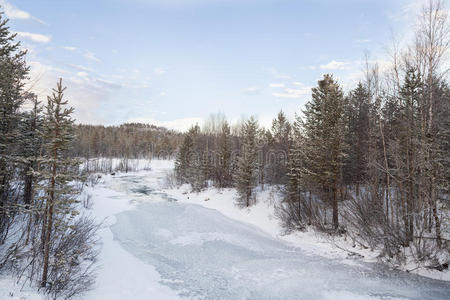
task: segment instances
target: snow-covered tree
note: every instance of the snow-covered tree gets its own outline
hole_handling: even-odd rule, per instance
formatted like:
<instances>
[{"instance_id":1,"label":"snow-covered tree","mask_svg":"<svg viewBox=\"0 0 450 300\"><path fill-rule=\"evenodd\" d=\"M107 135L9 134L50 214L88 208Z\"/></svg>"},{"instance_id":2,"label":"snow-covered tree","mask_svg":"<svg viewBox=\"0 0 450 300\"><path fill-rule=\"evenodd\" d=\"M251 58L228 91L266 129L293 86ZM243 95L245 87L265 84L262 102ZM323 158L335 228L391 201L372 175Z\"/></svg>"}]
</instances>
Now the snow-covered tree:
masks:
<instances>
[{"instance_id":1,"label":"snow-covered tree","mask_svg":"<svg viewBox=\"0 0 450 300\"><path fill-rule=\"evenodd\" d=\"M73 127L74 121L71 117L73 111L73 107L67 107L68 101L64 99L64 93L65 89L62 85L62 80L60 79L51 96L47 97L47 103L44 114L44 126L43 135L45 147L45 154L40 163L40 171L35 173L42 179L41 190L42 188L42 199L45 203L44 210L42 238L43 242L43 255L41 287L47 287L49 283L48 278L49 270L49 266L56 268L60 267L57 260L62 259L61 263L67 263L70 258L68 252L66 257L55 257L55 255L63 255L63 253L54 253L54 244L67 229L70 223L70 220L78 214L73 205L77 202L76 197L77 192L70 183L77 178L79 161L75 159L68 157L69 149L74 138L73 131ZM50 282L49 289L54 283Z\"/></svg>"},{"instance_id":2,"label":"snow-covered tree","mask_svg":"<svg viewBox=\"0 0 450 300\"><path fill-rule=\"evenodd\" d=\"M240 136L242 140L242 148L238 159L237 172L234 179L236 188L239 195L238 202L239 205L249 207L252 203L253 190L257 182L257 144L258 124L255 118L251 116L243 125L240 132Z\"/></svg>"},{"instance_id":3,"label":"snow-covered tree","mask_svg":"<svg viewBox=\"0 0 450 300\"><path fill-rule=\"evenodd\" d=\"M302 148L304 144L301 126L302 126L302 120L297 114L295 120L291 128L291 141L289 151L288 162L286 168L286 195L279 212L284 226L290 229L292 228L303 229L306 223L305 219L308 217L307 221L309 225L312 223L311 216L312 209L311 207L311 203L307 203L305 199L305 192L309 190L308 182L305 180L306 176L302 171L306 163L304 153Z\"/></svg>"},{"instance_id":4,"label":"snow-covered tree","mask_svg":"<svg viewBox=\"0 0 450 300\"><path fill-rule=\"evenodd\" d=\"M312 89L312 100L307 103L302 124L302 128L304 136L304 143L303 147L307 164L304 165L302 171L305 175L310 183L315 185L315 192L321 195L332 208L332 223L334 228L338 229L338 193L342 183L341 175L344 152L344 100L343 93L338 84L331 75L325 75L323 79L318 81L318 86Z\"/></svg>"},{"instance_id":5,"label":"snow-covered tree","mask_svg":"<svg viewBox=\"0 0 450 300\"><path fill-rule=\"evenodd\" d=\"M199 153L197 145L198 136L200 132L200 127L197 125L191 127L185 136L182 144L178 152L175 164L175 171L177 179L180 183L190 183L195 190L200 184L199 182L202 170L201 165L201 153Z\"/></svg>"},{"instance_id":6,"label":"snow-covered tree","mask_svg":"<svg viewBox=\"0 0 450 300\"><path fill-rule=\"evenodd\" d=\"M35 182L33 171L38 169L38 159L42 150L42 135L43 125L42 106L36 95L30 93L29 100L33 106L31 110L23 114L22 121L20 124L20 131L22 139L19 142L19 147L18 151L21 157L21 161L23 165L24 186L23 197L23 201L26 207L31 206L33 199L33 190Z\"/></svg>"},{"instance_id":7,"label":"snow-covered tree","mask_svg":"<svg viewBox=\"0 0 450 300\"><path fill-rule=\"evenodd\" d=\"M275 119L272 121L271 134L272 139L269 142L270 149L268 154L269 166L269 179L272 184L281 184L286 183L287 165L288 157L290 146L291 140L290 142L291 125L287 119L283 111L280 111Z\"/></svg>"},{"instance_id":8,"label":"snow-covered tree","mask_svg":"<svg viewBox=\"0 0 450 300\"><path fill-rule=\"evenodd\" d=\"M224 188L222 187L227 187L231 186L232 182L231 169L232 165L231 130L229 124L225 121L222 125L221 131L219 136L218 147L218 156L217 179L219 187Z\"/></svg>"},{"instance_id":9,"label":"snow-covered tree","mask_svg":"<svg viewBox=\"0 0 450 300\"><path fill-rule=\"evenodd\" d=\"M365 182L366 178L367 161L369 130L369 115L370 111L369 96L367 89L362 83L358 83L357 87L349 93L346 103L345 112L346 131L345 140L349 147L346 151L347 156L345 157L343 171L343 179L346 184L355 185L356 192L359 196L359 186Z\"/></svg>"},{"instance_id":10,"label":"snow-covered tree","mask_svg":"<svg viewBox=\"0 0 450 300\"><path fill-rule=\"evenodd\" d=\"M20 50L20 43L15 42L16 34L12 34L7 26L8 20L4 18L3 13L0 13L0 241L3 241L5 237L3 234L13 213L11 206L18 199L14 196L10 185L12 177L15 173L13 169L16 162L15 154L16 150L16 143L20 136L18 129L18 124L20 120L20 115L19 110L24 100L23 90L29 69L26 64L24 58L27 51Z\"/></svg>"}]
</instances>

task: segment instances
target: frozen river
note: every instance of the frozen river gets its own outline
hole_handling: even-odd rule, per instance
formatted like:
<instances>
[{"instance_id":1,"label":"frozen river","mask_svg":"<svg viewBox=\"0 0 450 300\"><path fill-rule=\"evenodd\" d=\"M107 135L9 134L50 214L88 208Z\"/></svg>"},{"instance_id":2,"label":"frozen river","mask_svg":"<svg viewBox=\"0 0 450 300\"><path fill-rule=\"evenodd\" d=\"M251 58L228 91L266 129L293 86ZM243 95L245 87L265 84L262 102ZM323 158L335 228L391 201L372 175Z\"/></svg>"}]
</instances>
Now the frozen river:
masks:
<instances>
[{"instance_id":1,"label":"frozen river","mask_svg":"<svg viewBox=\"0 0 450 300\"><path fill-rule=\"evenodd\" d=\"M138 203L134 209L123 211L115 214L116 222L110 226L113 237L125 250L143 264L152 265L160 275L160 283L184 297L191 299L450 299L450 283L425 278L401 272L394 272L380 265L364 263L349 265L337 259L331 259L309 254L248 224L227 218L219 212L198 205L181 203L170 198L160 191L160 183L164 173L156 171L117 177L108 182L107 187L116 191L111 201L133 201ZM147 296L141 295L143 299L152 299L152 294Z\"/></svg>"}]
</instances>

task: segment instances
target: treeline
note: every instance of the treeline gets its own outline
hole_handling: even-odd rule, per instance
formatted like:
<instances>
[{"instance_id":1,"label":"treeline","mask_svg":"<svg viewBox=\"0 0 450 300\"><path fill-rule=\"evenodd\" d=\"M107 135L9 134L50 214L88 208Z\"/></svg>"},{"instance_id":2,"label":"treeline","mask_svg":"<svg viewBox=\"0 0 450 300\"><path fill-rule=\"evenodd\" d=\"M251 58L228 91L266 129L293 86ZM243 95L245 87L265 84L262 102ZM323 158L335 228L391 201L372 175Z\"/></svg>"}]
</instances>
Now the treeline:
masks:
<instances>
[{"instance_id":1,"label":"treeline","mask_svg":"<svg viewBox=\"0 0 450 300\"><path fill-rule=\"evenodd\" d=\"M206 120L202 130L197 124L191 128L186 134L176 157L175 168L177 180L182 183L190 183L194 191L199 191L211 184L220 188L235 187L239 181L247 182L247 187L242 187L242 191L246 190L247 194L242 199L244 205L250 205L252 190L256 185L268 183L273 185L286 183L286 170L290 141L291 125L284 114L280 112L271 129L267 130L259 126L257 120L253 117L241 124L234 126L234 135L229 123L223 115L211 115L210 119Z\"/></svg>"},{"instance_id":2,"label":"treeline","mask_svg":"<svg viewBox=\"0 0 450 300\"><path fill-rule=\"evenodd\" d=\"M43 106L36 96L25 89L29 69L25 60L26 51L20 50L20 43L15 41L16 35L11 33L7 25L8 20L0 13L0 270L14 272L23 284L27 282L54 298L59 297L69 297L83 292L91 286L94 278L93 267L97 255L95 234L98 226L91 219L81 216L78 201L81 188L77 183L81 180L79 176L79 161L70 156L69 150L75 138L74 131L73 108L69 107L64 95L64 89L61 79ZM32 110L26 110L24 105L32 105Z\"/></svg>"},{"instance_id":3,"label":"treeline","mask_svg":"<svg viewBox=\"0 0 450 300\"><path fill-rule=\"evenodd\" d=\"M89 125L76 125L75 132L76 138L71 150L71 155L75 157L80 157L88 159L100 157L115 158L156 158L167 159L174 155L182 139L182 134L162 127L151 125L136 123L130 123L117 126Z\"/></svg>"},{"instance_id":4,"label":"treeline","mask_svg":"<svg viewBox=\"0 0 450 300\"><path fill-rule=\"evenodd\" d=\"M264 184L279 185L286 195L277 213L288 230L301 230L308 226L332 233L347 233L355 242L372 249L380 249L384 256L401 263L409 256L415 259L428 262L438 269L448 267L450 163L450 92L445 60L450 41L447 13L441 1L430 0L423 8L413 43L402 50L394 49L391 68L382 73L377 64L367 63L365 76L353 90L345 93L332 75L325 75L312 90L312 98L291 124L281 111L270 129L261 128L253 116L231 133L230 124L222 117L214 117L207 121L204 130L195 125L187 132L176 159L175 175L179 183L189 183L195 192L211 185L236 188L239 196L237 203L242 206L249 206L255 203L255 187L264 188Z\"/></svg>"}]
</instances>

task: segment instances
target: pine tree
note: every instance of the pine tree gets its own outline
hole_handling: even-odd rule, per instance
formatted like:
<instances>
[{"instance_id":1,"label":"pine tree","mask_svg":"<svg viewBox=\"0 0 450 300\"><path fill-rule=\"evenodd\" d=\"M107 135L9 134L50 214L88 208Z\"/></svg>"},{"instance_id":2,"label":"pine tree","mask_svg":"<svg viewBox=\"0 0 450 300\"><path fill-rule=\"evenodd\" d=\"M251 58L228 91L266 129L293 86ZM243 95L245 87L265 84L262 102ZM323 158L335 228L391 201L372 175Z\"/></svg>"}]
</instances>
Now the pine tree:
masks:
<instances>
[{"instance_id":1,"label":"pine tree","mask_svg":"<svg viewBox=\"0 0 450 300\"><path fill-rule=\"evenodd\" d=\"M219 138L219 146L218 169L218 176L217 180L220 188L222 188L231 186L232 182L231 170L232 166L231 167L232 162L231 151L231 134L230 127L226 121L222 125L221 132Z\"/></svg>"},{"instance_id":2,"label":"pine tree","mask_svg":"<svg viewBox=\"0 0 450 300\"><path fill-rule=\"evenodd\" d=\"M323 79L318 81L318 87L312 89L312 100L306 104L306 108L303 112L304 116L302 127L305 136L304 143L307 165L304 166L302 171L311 183L316 186L315 192L319 193L332 207L332 223L334 228L338 229L338 193L341 186L341 174L344 145L344 99L342 91L338 84L331 75L325 75Z\"/></svg>"},{"instance_id":3,"label":"pine tree","mask_svg":"<svg viewBox=\"0 0 450 300\"><path fill-rule=\"evenodd\" d=\"M57 84L57 88L53 90L52 96L48 96L44 117L44 130L43 135L45 143L45 155L41 162L41 170L38 175L45 181L45 185L40 186L43 190L43 201L45 201L45 208L43 222L42 241L43 239L43 258L41 286L46 287L48 283L48 278L50 259L52 255L52 242L58 239L58 235L66 230L70 219L79 213L74 209L74 205L77 201L75 197L76 193L74 189L69 183L77 178L79 161L68 156L69 147L74 139L73 131L74 121L71 117L74 108L67 108L68 101L64 99L64 90L61 78Z\"/></svg>"},{"instance_id":4,"label":"pine tree","mask_svg":"<svg viewBox=\"0 0 450 300\"><path fill-rule=\"evenodd\" d=\"M359 195L359 186L367 179L365 173L367 166L367 160L366 156L368 152L369 120L369 114L370 110L369 103L369 95L367 90L362 83L358 83L357 87L352 91L350 93L346 102L345 114L346 126L345 142L349 146L347 150L343 168L343 179L346 184L351 185L356 185L356 194Z\"/></svg>"},{"instance_id":5,"label":"pine tree","mask_svg":"<svg viewBox=\"0 0 450 300\"><path fill-rule=\"evenodd\" d=\"M271 145L271 150L269 151L270 173L270 182L273 184L281 184L286 183L287 163L290 146L291 140L290 142L291 125L287 119L283 111L280 111L277 116L272 122L271 134L272 138Z\"/></svg>"},{"instance_id":6,"label":"pine tree","mask_svg":"<svg viewBox=\"0 0 450 300\"><path fill-rule=\"evenodd\" d=\"M34 94L30 94L28 98L33 105L32 110L23 114L22 122L20 124L20 130L22 138L19 143L19 150L22 158L24 178L24 192L23 201L26 207L30 206L32 204L33 196L33 190L35 178L34 179L33 171L37 169L39 155L41 155L43 122L42 109L41 103Z\"/></svg>"},{"instance_id":7,"label":"pine tree","mask_svg":"<svg viewBox=\"0 0 450 300\"><path fill-rule=\"evenodd\" d=\"M419 201L419 196L415 191L419 189L420 183L420 169L419 161L420 141L423 140L418 122L420 119L420 110L419 106L422 93L422 80L416 71L412 68L407 71L403 85L400 91L400 101L399 105L400 113L399 117L400 121L397 127L397 135L393 138L398 141L399 159L397 159L397 169L398 173L396 175L404 180L402 187L406 200L403 207L403 220L404 220L406 243L413 241L414 227L414 218L416 207Z\"/></svg>"},{"instance_id":8,"label":"pine tree","mask_svg":"<svg viewBox=\"0 0 450 300\"><path fill-rule=\"evenodd\" d=\"M10 183L14 174L13 165L16 159L14 156L16 143L19 138L18 125L20 118L19 110L24 100L23 93L23 89L29 69L26 65L24 58L27 51L20 51L20 43L15 43L16 34L11 34L7 25L8 20L4 18L3 13L0 13L0 241L4 240L5 236L3 236L5 228L8 226L9 218L12 213L9 206L14 199L11 194L11 188Z\"/></svg>"},{"instance_id":9,"label":"pine tree","mask_svg":"<svg viewBox=\"0 0 450 300\"><path fill-rule=\"evenodd\" d=\"M242 147L238 162L237 173L235 177L235 185L239 196L238 201L238 205L248 207L250 206L254 187L256 186L257 178L257 144L258 122L252 117L245 122L241 129L240 135L242 140Z\"/></svg>"},{"instance_id":10,"label":"pine tree","mask_svg":"<svg viewBox=\"0 0 450 300\"><path fill-rule=\"evenodd\" d=\"M200 129L198 125L194 125L196 126L191 127L185 136L182 144L178 152L175 164L175 169L177 180L181 183L193 183L198 180L199 170L201 164L200 160L200 156L197 150L196 143Z\"/></svg>"},{"instance_id":11,"label":"pine tree","mask_svg":"<svg viewBox=\"0 0 450 300\"><path fill-rule=\"evenodd\" d=\"M312 225L312 207L311 203L306 203L304 196L308 188L308 183L305 179L306 176L302 172L304 165L305 167L304 153L303 149L304 143L302 133L302 120L297 114L291 130L291 140L287 165L286 182L286 193L281 212L282 220L287 228L293 228L291 227L302 229L306 222L304 217L308 217L307 224Z\"/></svg>"}]
</instances>

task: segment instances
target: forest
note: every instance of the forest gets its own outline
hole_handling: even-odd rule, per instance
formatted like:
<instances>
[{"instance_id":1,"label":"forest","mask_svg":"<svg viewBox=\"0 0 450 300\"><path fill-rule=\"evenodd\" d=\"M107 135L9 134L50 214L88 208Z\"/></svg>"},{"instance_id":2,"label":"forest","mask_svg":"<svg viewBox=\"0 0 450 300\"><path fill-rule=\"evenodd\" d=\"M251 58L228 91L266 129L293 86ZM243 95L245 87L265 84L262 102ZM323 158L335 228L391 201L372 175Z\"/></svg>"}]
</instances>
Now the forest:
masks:
<instances>
[{"instance_id":1,"label":"forest","mask_svg":"<svg viewBox=\"0 0 450 300\"><path fill-rule=\"evenodd\" d=\"M137 171L128 161L132 159L161 160L175 160L175 169L165 180L176 187L187 183L194 194L210 188L237 190L238 198L233 200L239 208L246 209L258 203L255 190L274 186L284 196L275 211L286 232L312 230L333 236L345 236L364 248L380 251L382 258L400 265L410 259L440 271L448 269L450 242L450 88L448 77L450 36L448 17L440 1L431 1L424 6L413 41L401 47L394 41L390 54L390 66L385 70L367 56L364 75L352 89L345 91L334 74L325 74L317 83L306 106L298 111L294 120L290 120L282 110L274 117L271 128L260 126L257 115L233 124L221 113L212 114L200 125L194 124L185 134L150 124L128 123L118 126L79 124L73 118L73 109L66 98L64 81L60 79L45 101L41 101L27 86L30 68L17 36L8 26L8 20L0 13L0 270L6 270L53 298L69 298L83 293L93 286L99 246L97 232L100 226L83 208L83 190L103 174ZM113 168L112 159L121 159L120 168ZM88 162L103 159L97 166Z\"/></svg>"},{"instance_id":2,"label":"forest","mask_svg":"<svg viewBox=\"0 0 450 300\"><path fill-rule=\"evenodd\" d=\"M94 266L98 252L98 238L95 233L100 225L90 217L80 213L79 197L87 177L79 172L80 159L70 155L70 149L75 140L75 121L72 117L73 110L64 96L66 88L60 78L44 105L26 86L30 69L25 60L26 51L22 50L15 34L10 31L7 18L0 14L0 182L0 267L2 271L9 270L25 283L29 283L53 298L62 297L71 297L83 292L92 285L94 274ZM31 109L27 110L23 109L25 104L31 104Z\"/></svg>"},{"instance_id":3,"label":"forest","mask_svg":"<svg viewBox=\"0 0 450 300\"><path fill-rule=\"evenodd\" d=\"M221 114L213 115L205 121L202 129L197 125L193 126L186 135L176 158L175 178L178 183L189 183L194 191L200 191L211 185L221 188L235 187L240 195L236 202L242 207L248 207L256 203L254 188L277 184L286 197L278 209L278 216L288 230L302 230L309 227L332 234L347 234L357 243L371 249L380 249L388 259L401 263L411 256L438 269L448 269L448 261L439 258L449 252L450 125L450 98L447 51L450 41L447 15L442 13L442 3L431 2L422 11L420 26L411 44L403 48L394 47L391 53L391 67L387 70L381 71L379 66L367 59L365 75L353 89L345 93L333 74L325 74L312 90L311 99L291 123L281 110L268 129L260 126L255 116L236 126L238 130L232 133L225 117Z\"/></svg>"}]
</instances>

